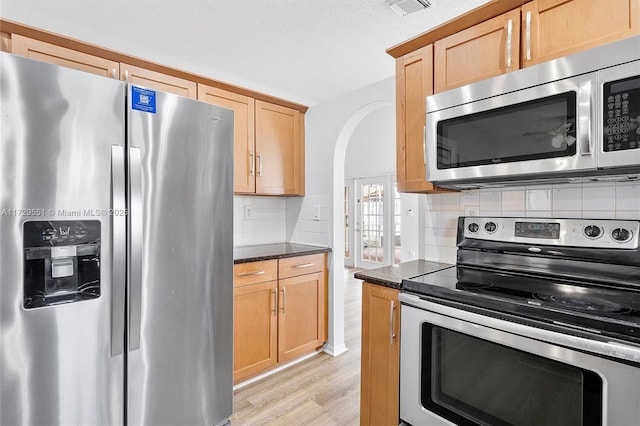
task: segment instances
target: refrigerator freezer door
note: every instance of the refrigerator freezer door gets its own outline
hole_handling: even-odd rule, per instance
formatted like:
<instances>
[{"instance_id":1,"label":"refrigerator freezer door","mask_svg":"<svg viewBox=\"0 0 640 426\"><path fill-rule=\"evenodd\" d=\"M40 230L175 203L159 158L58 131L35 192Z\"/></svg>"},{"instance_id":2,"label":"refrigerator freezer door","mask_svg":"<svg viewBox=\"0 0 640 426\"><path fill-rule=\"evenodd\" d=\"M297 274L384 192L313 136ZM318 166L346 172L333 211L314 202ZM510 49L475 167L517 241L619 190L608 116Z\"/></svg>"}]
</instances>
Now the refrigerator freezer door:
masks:
<instances>
[{"instance_id":1,"label":"refrigerator freezer door","mask_svg":"<svg viewBox=\"0 0 640 426\"><path fill-rule=\"evenodd\" d=\"M130 86L128 115L130 147L129 151L130 234L128 366L128 425L213 425L225 421L232 412L232 277L233 261L232 220L233 200L233 113L228 110L177 96ZM139 257L141 265L133 264Z\"/></svg>"},{"instance_id":2,"label":"refrigerator freezer door","mask_svg":"<svg viewBox=\"0 0 640 426\"><path fill-rule=\"evenodd\" d=\"M124 355L112 338L122 339L122 332L112 334L112 297L112 237L114 233L110 214L112 191L112 146L124 147L125 85L121 82L0 52L0 133L0 340L0 425L119 425L124 421Z\"/></svg>"}]
</instances>

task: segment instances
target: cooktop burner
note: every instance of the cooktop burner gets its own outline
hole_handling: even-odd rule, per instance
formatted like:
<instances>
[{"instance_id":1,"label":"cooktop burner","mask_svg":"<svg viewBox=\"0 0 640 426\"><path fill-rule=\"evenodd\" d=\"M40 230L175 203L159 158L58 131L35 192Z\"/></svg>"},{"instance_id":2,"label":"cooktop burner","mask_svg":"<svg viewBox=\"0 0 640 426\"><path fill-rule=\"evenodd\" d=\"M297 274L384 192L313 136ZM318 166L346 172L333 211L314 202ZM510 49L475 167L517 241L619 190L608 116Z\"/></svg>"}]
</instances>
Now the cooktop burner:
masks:
<instances>
[{"instance_id":1,"label":"cooktop burner","mask_svg":"<svg viewBox=\"0 0 640 426\"><path fill-rule=\"evenodd\" d=\"M608 300L595 297L576 295L571 296L563 295L534 293L533 296L538 300L549 303L563 309L574 311L593 313L616 314L626 314L632 312L632 309L624 304Z\"/></svg>"}]
</instances>

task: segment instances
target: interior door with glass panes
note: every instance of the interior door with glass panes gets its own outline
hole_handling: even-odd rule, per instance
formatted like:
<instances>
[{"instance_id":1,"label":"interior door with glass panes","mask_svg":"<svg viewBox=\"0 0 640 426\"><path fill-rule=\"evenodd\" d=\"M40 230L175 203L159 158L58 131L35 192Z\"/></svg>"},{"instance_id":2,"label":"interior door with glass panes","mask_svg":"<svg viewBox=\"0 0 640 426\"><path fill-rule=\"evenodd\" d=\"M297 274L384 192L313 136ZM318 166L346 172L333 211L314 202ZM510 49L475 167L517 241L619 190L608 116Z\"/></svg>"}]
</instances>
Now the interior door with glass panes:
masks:
<instances>
[{"instance_id":1,"label":"interior door with glass panes","mask_svg":"<svg viewBox=\"0 0 640 426\"><path fill-rule=\"evenodd\" d=\"M354 196L354 179L345 180L344 193L344 263L345 267L354 267L354 228L353 223L355 219L354 210L355 201Z\"/></svg>"},{"instance_id":2,"label":"interior door with glass panes","mask_svg":"<svg viewBox=\"0 0 640 426\"><path fill-rule=\"evenodd\" d=\"M389 192L389 180L386 176L378 178L356 179L356 232L354 238L356 252L354 254L355 266L361 268L375 268L391 264L391 247L389 238L393 238L391 222L393 201Z\"/></svg>"}]
</instances>

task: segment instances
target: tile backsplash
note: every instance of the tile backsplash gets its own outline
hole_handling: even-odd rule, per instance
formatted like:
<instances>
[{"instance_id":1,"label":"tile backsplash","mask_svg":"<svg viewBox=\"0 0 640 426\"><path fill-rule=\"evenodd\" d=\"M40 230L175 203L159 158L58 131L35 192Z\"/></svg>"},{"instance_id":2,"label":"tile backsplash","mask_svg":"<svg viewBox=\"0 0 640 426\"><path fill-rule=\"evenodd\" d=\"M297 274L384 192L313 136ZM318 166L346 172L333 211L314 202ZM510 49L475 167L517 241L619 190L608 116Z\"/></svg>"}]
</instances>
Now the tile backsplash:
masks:
<instances>
[{"instance_id":1,"label":"tile backsplash","mask_svg":"<svg viewBox=\"0 0 640 426\"><path fill-rule=\"evenodd\" d=\"M424 214L424 258L428 260L455 263L456 255L456 243L457 217L463 215L577 218L640 219L640 182L632 183L595 183L537 186L528 186L466 191L455 193L435 194L425 195L426 199Z\"/></svg>"},{"instance_id":2,"label":"tile backsplash","mask_svg":"<svg viewBox=\"0 0 640 426\"><path fill-rule=\"evenodd\" d=\"M234 246L248 245L270 243L287 241L286 216L286 198L279 197L234 196Z\"/></svg>"},{"instance_id":3,"label":"tile backsplash","mask_svg":"<svg viewBox=\"0 0 640 426\"><path fill-rule=\"evenodd\" d=\"M239 196L234 196L234 245L238 246L285 242L292 242L324 246L330 246L330 197L325 195L308 195L304 197Z\"/></svg>"}]
</instances>

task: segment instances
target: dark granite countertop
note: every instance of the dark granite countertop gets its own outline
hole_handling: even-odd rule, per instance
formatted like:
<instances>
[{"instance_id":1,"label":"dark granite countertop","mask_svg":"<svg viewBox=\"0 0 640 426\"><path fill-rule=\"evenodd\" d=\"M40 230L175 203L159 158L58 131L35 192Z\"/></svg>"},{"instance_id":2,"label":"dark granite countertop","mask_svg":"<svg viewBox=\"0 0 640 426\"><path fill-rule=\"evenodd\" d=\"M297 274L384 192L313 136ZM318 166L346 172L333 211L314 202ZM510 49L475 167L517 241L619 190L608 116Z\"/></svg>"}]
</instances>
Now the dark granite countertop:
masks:
<instances>
[{"instance_id":1,"label":"dark granite countertop","mask_svg":"<svg viewBox=\"0 0 640 426\"><path fill-rule=\"evenodd\" d=\"M327 247L293 243L274 243L268 244L242 246L234 247L234 264L291 257L322 253L331 252L331 248Z\"/></svg>"},{"instance_id":2,"label":"dark granite countertop","mask_svg":"<svg viewBox=\"0 0 640 426\"><path fill-rule=\"evenodd\" d=\"M397 289L401 289L402 280L412 278L421 275L434 272L453 266L452 264L428 261L420 259L401 263L397 265L378 268L377 269L363 270L354 274L354 277L368 282L374 284Z\"/></svg>"}]
</instances>

